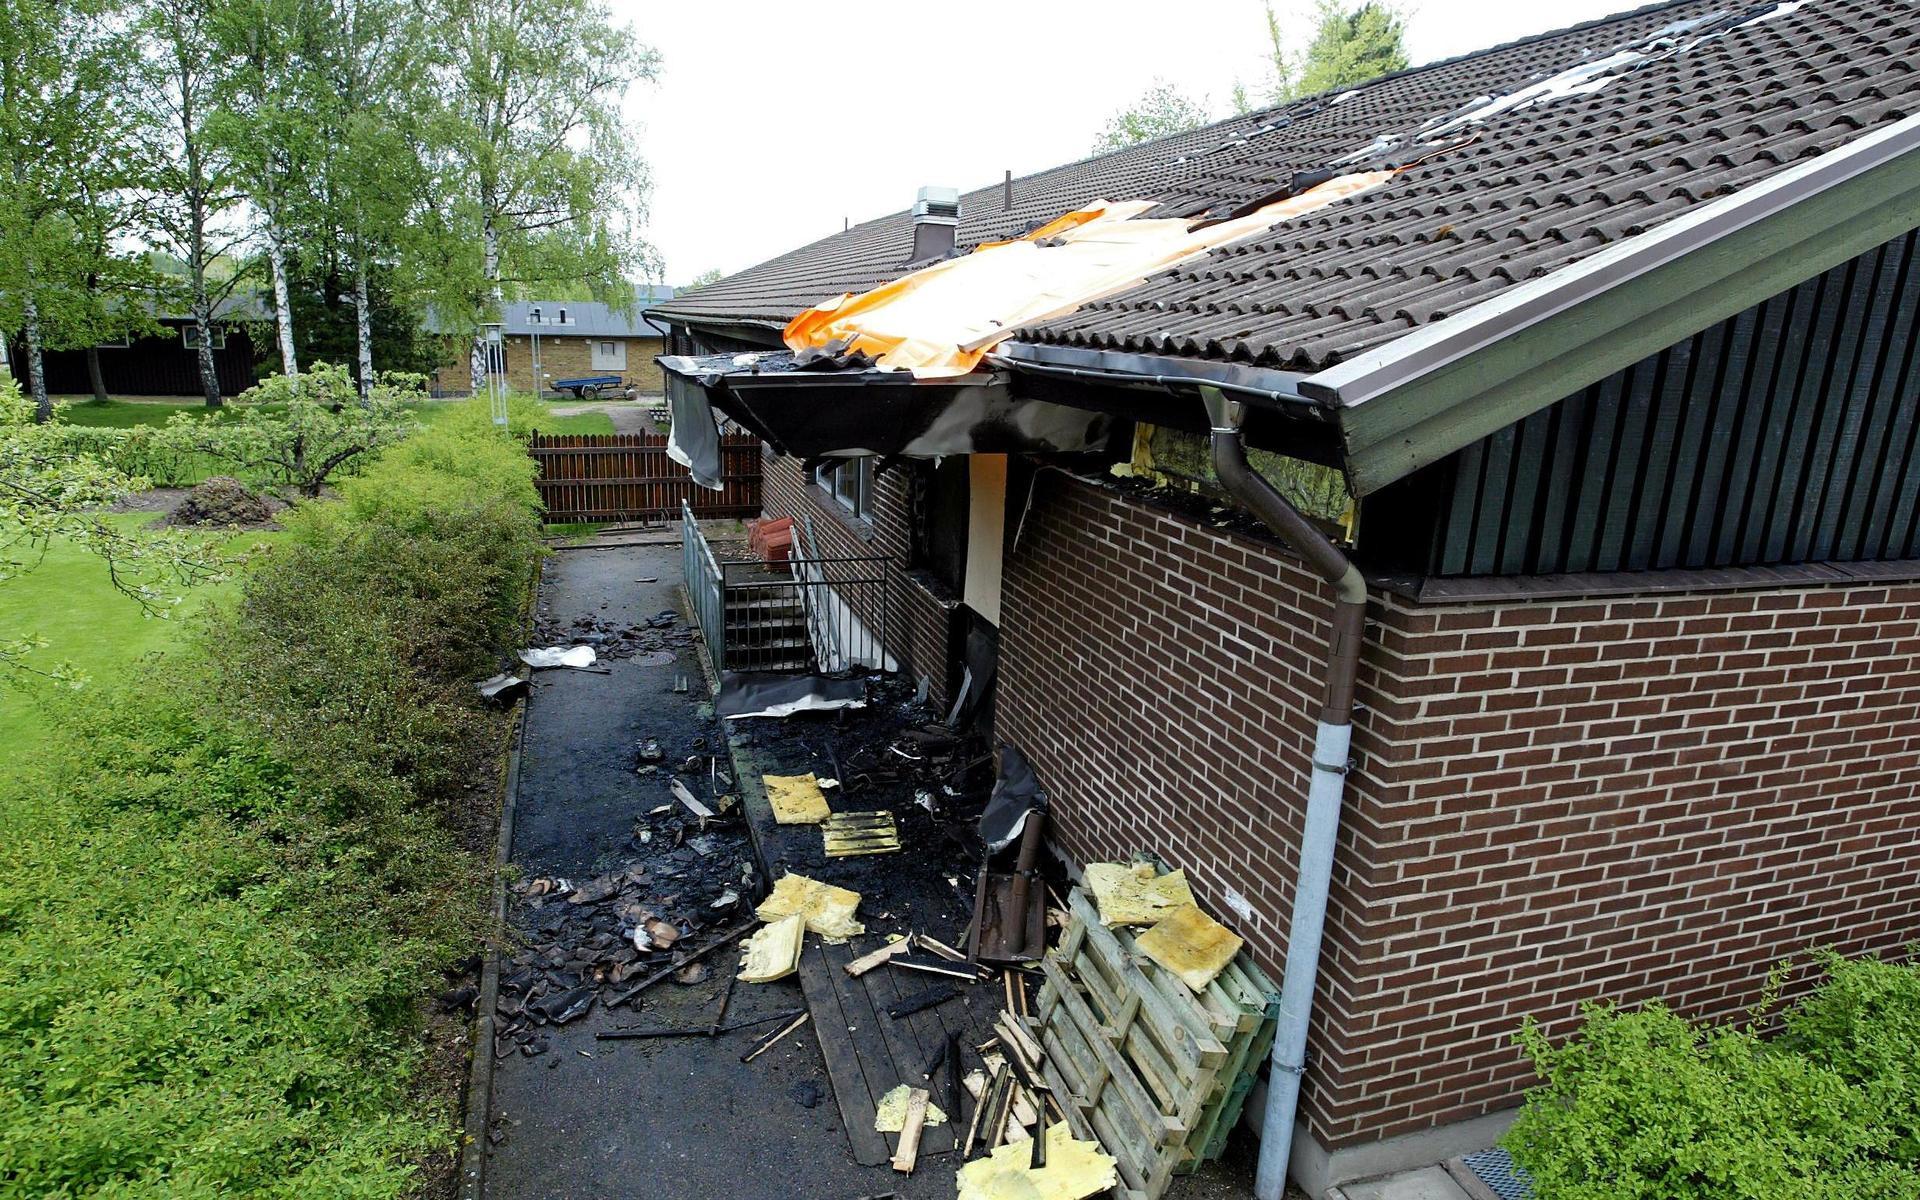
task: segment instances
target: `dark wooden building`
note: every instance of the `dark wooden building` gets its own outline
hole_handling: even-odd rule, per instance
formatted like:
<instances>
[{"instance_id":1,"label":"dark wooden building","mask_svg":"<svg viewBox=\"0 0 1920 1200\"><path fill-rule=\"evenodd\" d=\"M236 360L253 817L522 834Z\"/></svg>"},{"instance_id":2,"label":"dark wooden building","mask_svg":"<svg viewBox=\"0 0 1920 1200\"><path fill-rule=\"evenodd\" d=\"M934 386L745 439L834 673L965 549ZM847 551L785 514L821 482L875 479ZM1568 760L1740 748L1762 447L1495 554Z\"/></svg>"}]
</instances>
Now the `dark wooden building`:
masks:
<instances>
[{"instance_id":1,"label":"dark wooden building","mask_svg":"<svg viewBox=\"0 0 1920 1200\"><path fill-rule=\"evenodd\" d=\"M187 319L170 317L161 319L163 333L102 345L97 348L103 385L114 396L200 396L202 392L197 350L191 347L192 325ZM256 367L261 351L270 346L270 334L257 347L250 322L222 321L215 325L214 357L222 395L236 396L256 383ZM54 395L92 395L93 389L83 348L42 352L48 392ZM27 358L24 340L16 337L9 345L9 357L24 387Z\"/></svg>"}]
</instances>

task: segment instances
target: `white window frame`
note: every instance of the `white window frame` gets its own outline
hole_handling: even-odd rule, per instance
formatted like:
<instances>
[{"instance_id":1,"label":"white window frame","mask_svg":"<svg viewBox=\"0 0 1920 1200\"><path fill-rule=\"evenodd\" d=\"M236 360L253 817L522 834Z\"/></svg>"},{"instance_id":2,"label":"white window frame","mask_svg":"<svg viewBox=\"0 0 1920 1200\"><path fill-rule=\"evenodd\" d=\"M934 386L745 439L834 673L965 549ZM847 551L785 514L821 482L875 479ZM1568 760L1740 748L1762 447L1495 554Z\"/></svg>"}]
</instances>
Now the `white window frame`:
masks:
<instances>
[{"instance_id":1,"label":"white window frame","mask_svg":"<svg viewBox=\"0 0 1920 1200\"><path fill-rule=\"evenodd\" d=\"M197 351L199 347L193 338L197 331L197 326L190 323L183 326L181 332L183 347L190 351ZM226 331L218 325L214 325L209 328L213 338L212 347L216 352L226 349Z\"/></svg>"}]
</instances>

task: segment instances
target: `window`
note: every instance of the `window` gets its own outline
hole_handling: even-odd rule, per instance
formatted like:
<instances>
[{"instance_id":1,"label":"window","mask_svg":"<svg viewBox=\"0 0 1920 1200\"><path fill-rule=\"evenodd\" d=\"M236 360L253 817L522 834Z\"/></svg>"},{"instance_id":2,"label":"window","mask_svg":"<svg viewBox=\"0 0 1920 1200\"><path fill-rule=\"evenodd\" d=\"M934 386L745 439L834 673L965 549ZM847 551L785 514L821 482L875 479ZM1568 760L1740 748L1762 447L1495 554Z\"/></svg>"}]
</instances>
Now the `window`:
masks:
<instances>
[{"instance_id":1,"label":"window","mask_svg":"<svg viewBox=\"0 0 1920 1200\"><path fill-rule=\"evenodd\" d=\"M591 366L593 370L610 371L625 371L627 364L627 345L624 341L614 340L596 340L591 343Z\"/></svg>"},{"instance_id":2,"label":"window","mask_svg":"<svg viewBox=\"0 0 1920 1200\"><path fill-rule=\"evenodd\" d=\"M104 340L96 344L96 349L123 349L130 348L130 335L124 333L115 338Z\"/></svg>"},{"instance_id":3,"label":"window","mask_svg":"<svg viewBox=\"0 0 1920 1200\"><path fill-rule=\"evenodd\" d=\"M854 517L863 519L868 517L872 470L870 457L856 457L815 468L815 482L835 500L841 508Z\"/></svg>"},{"instance_id":4,"label":"window","mask_svg":"<svg viewBox=\"0 0 1920 1200\"><path fill-rule=\"evenodd\" d=\"M189 350L199 350L200 344L198 328L190 323L182 328L182 338L184 347ZM212 349L217 350L224 350L226 346L226 334L223 328L215 326L211 329L212 337Z\"/></svg>"}]
</instances>

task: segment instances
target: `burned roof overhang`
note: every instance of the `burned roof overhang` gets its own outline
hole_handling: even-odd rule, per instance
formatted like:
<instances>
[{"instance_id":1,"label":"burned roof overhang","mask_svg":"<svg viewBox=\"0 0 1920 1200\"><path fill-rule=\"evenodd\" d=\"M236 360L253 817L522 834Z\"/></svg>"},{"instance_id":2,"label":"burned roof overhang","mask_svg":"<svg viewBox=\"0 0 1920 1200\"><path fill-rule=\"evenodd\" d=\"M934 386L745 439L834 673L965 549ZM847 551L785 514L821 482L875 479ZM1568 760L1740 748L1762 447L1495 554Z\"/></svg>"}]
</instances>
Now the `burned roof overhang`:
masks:
<instances>
[{"instance_id":1,"label":"burned roof overhang","mask_svg":"<svg viewBox=\"0 0 1920 1200\"><path fill-rule=\"evenodd\" d=\"M985 371L949 378L917 379L909 372L854 368L797 371L784 351L756 355L664 356L659 359L672 389L695 388L716 409L757 435L778 453L803 458L868 455L932 458L971 453L1081 452L1103 446L1110 422L1106 414L1015 394L1004 371Z\"/></svg>"},{"instance_id":2,"label":"burned roof overhang","mask_svg":"<svg viewBox=\"0 0 1920 1200\"><path fill-rule=\"evenodd\" d=\"M671 325L678 325L688 330L733 339L741 342L775 348L782 346L781 333L784 323L778 320L741 316L719 316L679 312L656 307L650 315Z\"/></svg>"},{"instance_id":3,"label":"burned roof overhang","mask_svg":"<svg viewBox=\"0 0 1920 1200\"><path fill-rule=\"evenodd\" d=\"M1336 408L1348 478L1357 495L1377 490L1621 369L1920 225L1920 114L1903 119L1688 213L1552 274L1511 287L1486 302L1299 381L1301 394Z\"/></svg>"},{"instance_id":4,"label":"burned roof overhang","mask_svg":"<svg viewBox=\"0 0 1920 1200\"><path fill-rule=\"evenodd\" d=\"M1208 384L1249 403L1243 434L1249 446L1339 466L1334 408L1299 393L1301 374L1208 360L1010 341L1001 345L986 361L1012 374L1012 386L1021 394L1103 412L1118 418L1203 434L1210 428L1199 389Z\"/></svg>"}]
</instances>

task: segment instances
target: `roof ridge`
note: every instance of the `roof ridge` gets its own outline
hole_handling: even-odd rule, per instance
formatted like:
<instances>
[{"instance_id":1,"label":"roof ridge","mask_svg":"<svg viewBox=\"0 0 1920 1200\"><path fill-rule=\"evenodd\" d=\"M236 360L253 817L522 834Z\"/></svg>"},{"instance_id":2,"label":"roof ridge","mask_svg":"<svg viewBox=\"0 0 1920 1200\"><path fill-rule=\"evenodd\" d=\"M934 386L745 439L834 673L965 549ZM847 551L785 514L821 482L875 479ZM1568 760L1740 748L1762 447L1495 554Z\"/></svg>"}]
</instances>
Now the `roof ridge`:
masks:
<instances>
[{"instance_id":1,"label":"roof ridge","mask_svg":"<svg viewBox=\"0 0 1920 1200\"><path fill-rule=\"evenodd\" d=\"M1180 138L1190 138L1240 122L1250 122L1311 105L1321 108L1333 98L1526 45L1640 17L1659 10L1700 5L1704 0L1656 0L1652 3L1566 26L1542 31L1499 44L1406 67L1361 81L1298 97L1275 105L1232 114L1216 121L1107 150L1100 151L1013 178L1014 185L1122 155L1134 153ZM850 226L844 230L807 244L812 245L872 224L909 214L911 208L900 208ZM1004 186L1005 180L962 190L962 197ZM1730 0L1730 9L1758 6L1751 0Z\"/></svg>"}]
</instances>

